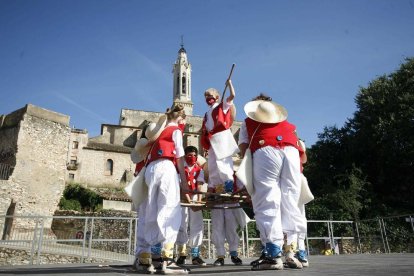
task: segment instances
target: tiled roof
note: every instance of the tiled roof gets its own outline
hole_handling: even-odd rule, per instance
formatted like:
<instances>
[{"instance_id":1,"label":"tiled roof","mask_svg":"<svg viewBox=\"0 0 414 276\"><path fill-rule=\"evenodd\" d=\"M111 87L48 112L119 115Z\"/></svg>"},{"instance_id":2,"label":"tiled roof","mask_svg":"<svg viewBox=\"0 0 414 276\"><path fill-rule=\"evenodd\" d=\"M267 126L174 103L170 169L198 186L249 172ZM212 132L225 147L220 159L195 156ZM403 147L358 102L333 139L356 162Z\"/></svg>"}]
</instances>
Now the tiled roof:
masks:
<instances>
[{"instance_id":1,"label":"tiled roof","mask_svg":"<svg viewBox=\"0 0 414 276\"><path fill-rule=\"evenodd\" d=\"M88 141L87 145L83 148L86 149L99 150L103 151L107 151L123 153L127 153L129 154L131 152L132 148L124 146L111 144L105 143L101 143L90 141Z\"/></svg>"}]
</instances>

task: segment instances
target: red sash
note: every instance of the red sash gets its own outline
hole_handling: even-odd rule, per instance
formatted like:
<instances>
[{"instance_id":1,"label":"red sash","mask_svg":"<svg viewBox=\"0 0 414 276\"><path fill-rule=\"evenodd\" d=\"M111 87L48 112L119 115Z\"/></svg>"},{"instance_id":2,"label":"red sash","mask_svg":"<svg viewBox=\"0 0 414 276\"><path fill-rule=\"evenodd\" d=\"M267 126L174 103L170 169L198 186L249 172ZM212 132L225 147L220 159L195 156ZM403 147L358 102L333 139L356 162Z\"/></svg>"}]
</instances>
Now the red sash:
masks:
<instances>
[{"instance_id":1,"label":"red sash","mask_svg":"<svg viewBox=\"0 0 414 276\"><path fill-rule=\"evenodd\" d=\"M197 191L197 180L199 176L202 169L197 163L196 163L190 171L190 168L187 166L185 166L185 171L188 185L188 189L191 191Z\"/></svg>"}]
</instances>

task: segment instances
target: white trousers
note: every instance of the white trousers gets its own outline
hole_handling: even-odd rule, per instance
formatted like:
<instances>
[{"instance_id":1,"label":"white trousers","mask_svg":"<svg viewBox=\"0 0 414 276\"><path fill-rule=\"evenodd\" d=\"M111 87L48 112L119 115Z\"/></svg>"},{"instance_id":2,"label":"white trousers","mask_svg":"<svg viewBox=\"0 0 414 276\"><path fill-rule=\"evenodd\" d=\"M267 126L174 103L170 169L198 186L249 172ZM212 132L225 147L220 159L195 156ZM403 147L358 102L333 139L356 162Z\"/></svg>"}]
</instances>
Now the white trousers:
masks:
<instances>
[{"instance_id":1,"label":"white trousers","mask_svg":"<svg viewBox=\"0 0 414 276\"><path fill-rule=\"evenodd\" d=\"M139 207L139 217L137 229L137 242L136 255L143 253L151 253L151 246L161 243L163 247L167 243L173 244L176 241L181 222L180 192L178 175L175 167L171 161L166 159L160 159L150 163L147 167L145 174L145 180L148 187L148 197Z\"/></svg>"},{"instance_id":2,"label":"white trousers","mask_svg":"<svg viewBox=\"0 0 414 276\"><path fill-rule=\"evenodd\" d=\"M237 231L238 223L236 217L235 211L239 212L239 209L212 209L211 213L212 233L211 240L215 247L216 248L217 256L225 256L225 250L224 245L226 240L229 245L229 251L236 251L237 253L239 242L239 237Z\"/></svg>"},{"instance_id":3,"label":"white trousers","mask_svg":"<svg viewBox=\"0 0 414 276\"><path fill-rule=\"evenodd\" d=\"M224 184L224 182L228 180L232 180L233 182L233 173L234 175L233 167L233 161L231 156L221 159L217 159L216 155L213 149L211 147L208 151L208 162L209 184L209 188L211 185Z\"/></svg>"},{"instance_id":4,"label":"white trousers","mask_svg":"<svg viewBox=\"0 0 414 276\"><path fill-rule=\"evenodd\" d=\"M255 192L252 197L252 202L255 215L257 229L260 231L260 236L262 244L271 243L275 244L281 247L283 244L283 236L281 218L281 208L280 210L281 200L280 177L284 160L284 153L278 148L268 146L256 150L253 155L253 183L255 190Z\"/></svg>"},{"instance_id":5,"label":"white trousers","mask_svg":"<svg viewBox=\"0 0 414 276\"><path fill-rule=\"evenodd\" d=\"M306 249L305 242L306 237L307 233L305 232L302 232L298 233L298 249L300 250L304 250ZM302 217L302 218L307 225L306 213L305 210L305 205L300 205L299 207Z\"/></svg>"},{"instance_id":6,"label":"white trousers","mask_svg":"<svg viewBox=\"0 0 414 276\"><path fill-rule=\"evenodd\" d=\"M307 233L307 226L306 221L303 220L303 216L298 206L301 187L301 180L300 161L299 152L294 146L285 146L282 150L285 156L281 173L281 203L281 211L283 231L287 234L287 243L297 242L298 233Z\"/></svg>"},{"instance_id":7,"label":"white trousers","mask_svg":"<svg viewBox=\"0 0 414 276\"><path fill-rule=\"evenodd\" d=\"M176 243L179 245L188 244L190 248L198 247L202 244L203 234L203 222L202 211L193 212L190 208L186 207L182 207L181 213L182 217L181 224L178 234Z\"/></svg>"}]
</instances>

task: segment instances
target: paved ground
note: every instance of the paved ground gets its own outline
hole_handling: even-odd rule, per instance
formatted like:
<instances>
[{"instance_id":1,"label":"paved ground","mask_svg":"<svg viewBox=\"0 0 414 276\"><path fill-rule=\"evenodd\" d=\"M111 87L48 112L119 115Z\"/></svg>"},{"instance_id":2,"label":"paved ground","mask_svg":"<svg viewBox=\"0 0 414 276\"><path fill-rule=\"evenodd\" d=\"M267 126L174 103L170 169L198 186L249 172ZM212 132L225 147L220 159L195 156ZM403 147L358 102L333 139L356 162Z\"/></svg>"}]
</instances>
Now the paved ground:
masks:
<instances>
[{"instance_id":1,"label":"paved ground","mask_svg":"<svg viewBox=\"0 0 414 276\"><path fill-rule=\"evenodd\" d=\"M236 275L240 276L255 275L267 275L294 276L299 275L304 276L325 275L348 275L375 276L379 275L394 276L410 276L414 275L414 254L386 254L370 255L363 254L359 255L319 256L311 256L310 261L310 267L302 270L298 270L286 269L282 271L251 271L247 264L253 259L244 260L247 265L238 266L233 266L227 258L225 267L214 267L210 265L206 267L198 267L188 266L191 270L191 274L202 275ZM0 267L0 275L45 275L49 276L56 275L68 275L73 276L96 275L103 276L110 275L114 276L125 275L139 275L129 270L129 265L122 263L112 264L81 264L59 265L24 266L6 267ZM209 264L214 260L208 260Z\"/></svg>"}]
</instances>

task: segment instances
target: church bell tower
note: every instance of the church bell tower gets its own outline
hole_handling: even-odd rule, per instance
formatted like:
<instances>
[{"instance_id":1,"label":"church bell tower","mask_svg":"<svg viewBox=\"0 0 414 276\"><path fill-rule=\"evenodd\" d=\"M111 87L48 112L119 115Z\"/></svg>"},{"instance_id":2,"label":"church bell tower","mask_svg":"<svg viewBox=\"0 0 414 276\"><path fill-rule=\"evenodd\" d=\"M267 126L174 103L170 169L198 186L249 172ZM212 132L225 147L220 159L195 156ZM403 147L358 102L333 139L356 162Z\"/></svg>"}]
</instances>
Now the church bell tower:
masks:
<instances>
[{"instance_id":1,"label":"church bell tower","mask_svg":"<svg viewBox=\"0 0 414 276\"><path fill-rule=\"evenodd\" d=\"M191 64L188 62L186 50L184 48L183 39L181 42L181 47L178 52L178 56L176 61L173 66L173 99L174 103L181 103L184 107L186 115L193 115L193 104L191 100Z\"/></svg>"}]
</instances>

